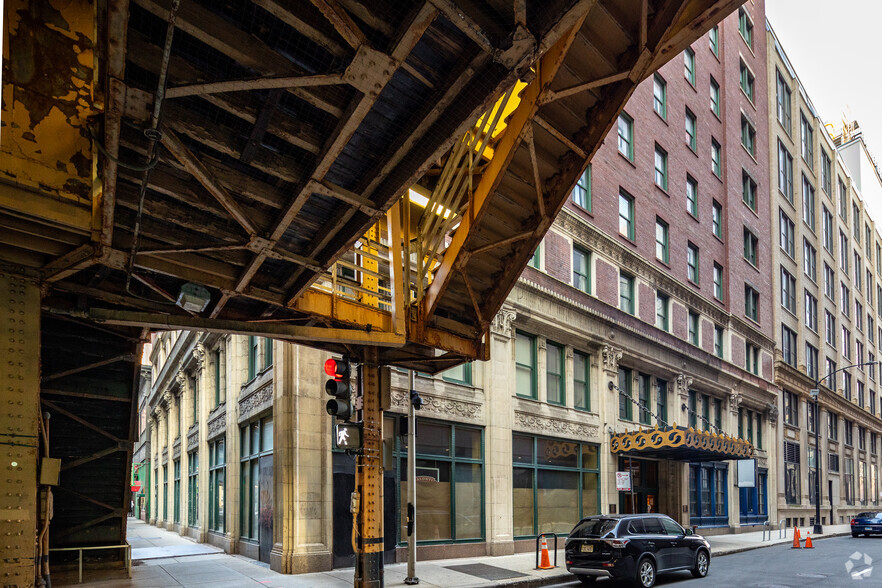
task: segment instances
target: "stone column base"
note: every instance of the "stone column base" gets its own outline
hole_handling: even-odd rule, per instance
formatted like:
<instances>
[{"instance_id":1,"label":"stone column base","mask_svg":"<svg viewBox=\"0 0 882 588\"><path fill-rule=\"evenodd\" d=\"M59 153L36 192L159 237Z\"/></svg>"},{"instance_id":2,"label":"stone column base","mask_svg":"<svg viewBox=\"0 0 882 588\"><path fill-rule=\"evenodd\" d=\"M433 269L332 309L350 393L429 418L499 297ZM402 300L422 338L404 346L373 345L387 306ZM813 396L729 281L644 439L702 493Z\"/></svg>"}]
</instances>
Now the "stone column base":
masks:
<instances>
[{"instance_id":1,"label":"stone column base","mask_svg":"<svg viewBox=\"0 0 882 588\"><path fill-rule=\"evenodd\" d=\"M503 541L492 541L487 543L488 547L488 554L491 556L498 556L513 555L515 552L513 540L507 540Z\"/></svg>"},{"instance_id":2,"label":"stone column base","mask_svg":"<svg viewBox=\"0 0 882 588\"><path fill-rule=\"evenodd\" d=\"M306 553L284 553L282 544L275 543L270 555L270 568L278 573L297 574L330 571L333 569L333 558L331 552L327 550L318 551Z\"/></svg>"}]
</instances>

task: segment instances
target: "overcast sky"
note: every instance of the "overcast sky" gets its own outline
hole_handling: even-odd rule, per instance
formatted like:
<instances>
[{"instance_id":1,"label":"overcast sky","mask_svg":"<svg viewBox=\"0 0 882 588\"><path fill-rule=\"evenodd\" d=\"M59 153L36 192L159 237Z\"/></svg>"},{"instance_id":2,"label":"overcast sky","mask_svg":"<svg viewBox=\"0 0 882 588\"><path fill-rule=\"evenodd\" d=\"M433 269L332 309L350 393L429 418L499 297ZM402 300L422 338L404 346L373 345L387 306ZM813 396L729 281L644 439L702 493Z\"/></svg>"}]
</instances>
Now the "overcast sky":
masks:
<instances>
[{"instance_id":1,"label":"overcast sky","mask_svg":"<svg viewBox=\"0 0 882 588\"><path fill-rule=\"evenodd\" d=\"M874 157L882 165L882 2L875 0L766 0L767 17L821 119L840 129L843 119L859 121L864 139Z\"/></svg>"}]
</instances>

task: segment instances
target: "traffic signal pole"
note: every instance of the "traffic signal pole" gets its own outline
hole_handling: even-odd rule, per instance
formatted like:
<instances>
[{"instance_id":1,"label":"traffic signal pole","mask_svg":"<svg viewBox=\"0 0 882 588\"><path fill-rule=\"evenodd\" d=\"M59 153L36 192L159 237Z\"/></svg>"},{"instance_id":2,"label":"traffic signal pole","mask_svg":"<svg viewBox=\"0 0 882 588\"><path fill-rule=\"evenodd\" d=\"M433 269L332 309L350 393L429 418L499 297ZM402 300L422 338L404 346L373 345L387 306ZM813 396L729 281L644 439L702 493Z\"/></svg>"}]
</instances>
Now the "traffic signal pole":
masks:
<instances>
[{"instance_id":1,"label":"traffic signal pole","mask_svg":"<svg viewBox=\"0 0 882 588\"><path fill-rule=\"evenodd\" d=\"M357 528L356 557L354 588L375 588L384 586L383 559L384 546L383 515L382 423L380 367L378 363L378 348L366 346L363 361L359 367L362 399L363 439L363 449L356 459L356 489L360 498L356 524Z\"/></svg>"}]
</instances>

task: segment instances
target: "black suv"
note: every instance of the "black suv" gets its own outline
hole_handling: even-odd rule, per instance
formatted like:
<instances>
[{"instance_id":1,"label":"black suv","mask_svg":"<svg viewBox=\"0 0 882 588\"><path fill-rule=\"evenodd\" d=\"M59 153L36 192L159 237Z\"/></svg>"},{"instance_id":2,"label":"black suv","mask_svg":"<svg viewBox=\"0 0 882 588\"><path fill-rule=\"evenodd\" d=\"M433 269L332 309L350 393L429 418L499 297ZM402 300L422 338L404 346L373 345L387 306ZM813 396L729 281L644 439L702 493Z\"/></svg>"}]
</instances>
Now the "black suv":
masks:
<instances>
[{"instance_id":1,"label":"black suv","mask_svg":"<svg viewBox=\"0 0 882 588\"><path fill-rule=\"evenodd\" d=\"M681 526L668 516L659 514L642 514L638 515L604 515L585 517L574 527L565 543L565 550L567 570L576 575L583 584L593 584L598 577L633 578L639 587L650 588L656 583L656 573L685 570L690 570L695 577L707 576L710 562L710 545L704 538Z\"/></svg>"}]
</instances>

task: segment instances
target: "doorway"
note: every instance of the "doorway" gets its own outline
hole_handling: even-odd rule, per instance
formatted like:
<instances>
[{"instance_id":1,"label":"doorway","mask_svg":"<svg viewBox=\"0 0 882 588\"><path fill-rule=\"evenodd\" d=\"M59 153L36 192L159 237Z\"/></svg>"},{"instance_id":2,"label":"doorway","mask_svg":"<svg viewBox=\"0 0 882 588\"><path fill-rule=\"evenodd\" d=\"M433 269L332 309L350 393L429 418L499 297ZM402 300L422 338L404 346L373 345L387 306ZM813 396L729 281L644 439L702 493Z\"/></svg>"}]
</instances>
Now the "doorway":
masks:
<instances>
[{"instance_id":1,"label":"doorway","mask_svg":"<svg viewBox=\"0 0 882 588\"><path fill-rule=\"evenodd\" d=\"M623 491L619 493L619 512L624 514L647 513L659 512L658 462L631 458L619 457L619 471L630 471L632 492Z\"/></svg>"}]
</instances>

